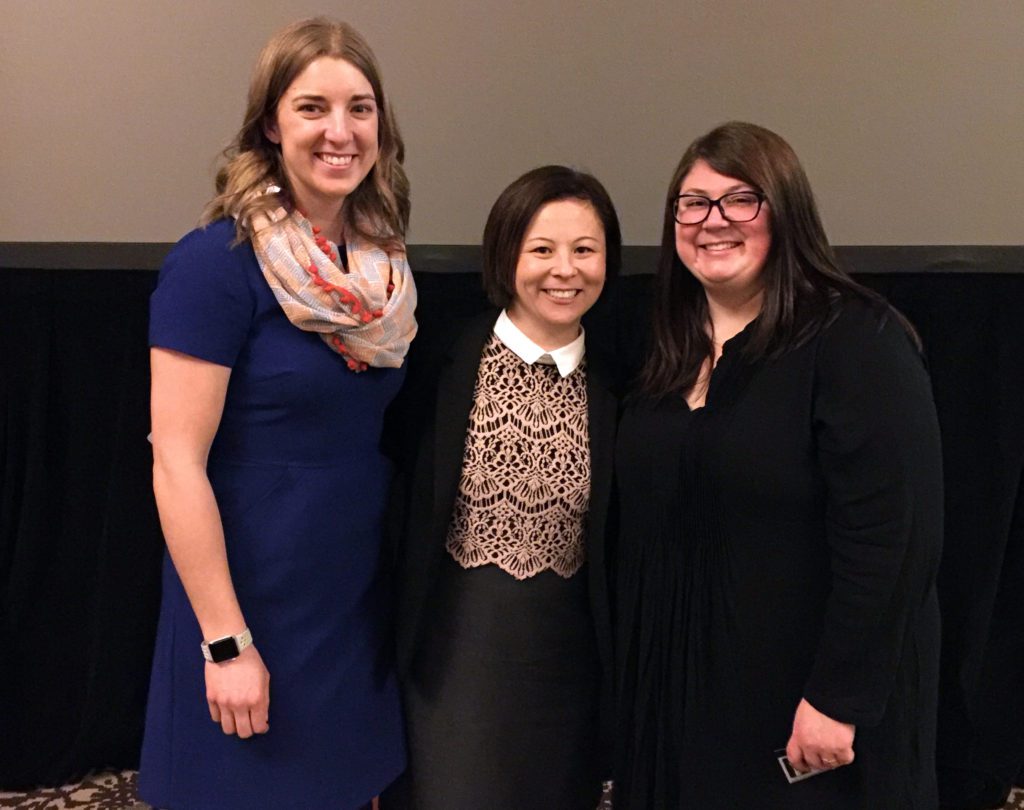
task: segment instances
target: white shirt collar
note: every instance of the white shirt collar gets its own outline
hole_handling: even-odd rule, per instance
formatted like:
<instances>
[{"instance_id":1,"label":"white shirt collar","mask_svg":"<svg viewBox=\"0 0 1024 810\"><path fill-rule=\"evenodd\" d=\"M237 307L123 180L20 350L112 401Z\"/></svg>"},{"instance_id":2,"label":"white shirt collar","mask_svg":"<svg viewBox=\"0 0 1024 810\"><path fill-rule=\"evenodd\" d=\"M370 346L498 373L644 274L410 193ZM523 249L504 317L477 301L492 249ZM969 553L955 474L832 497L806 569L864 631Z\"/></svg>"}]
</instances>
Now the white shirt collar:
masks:
<instances>
[{"instance_id":1,"label":"white shirt collar","mask_svg":"<svg viewBox=\"0 0 1024 810\"><path fill-rule=\"evenodd\" d=\"M545 364L554 364L563 378L575 371L583 360L585 352L585 336L582 327L579 336L569 344L552 350L546 350L536 344L514 324L503 309L497 319L493 331L502 343L525 362L531 365L537 362Z\"/></svg>"}]
</instances>

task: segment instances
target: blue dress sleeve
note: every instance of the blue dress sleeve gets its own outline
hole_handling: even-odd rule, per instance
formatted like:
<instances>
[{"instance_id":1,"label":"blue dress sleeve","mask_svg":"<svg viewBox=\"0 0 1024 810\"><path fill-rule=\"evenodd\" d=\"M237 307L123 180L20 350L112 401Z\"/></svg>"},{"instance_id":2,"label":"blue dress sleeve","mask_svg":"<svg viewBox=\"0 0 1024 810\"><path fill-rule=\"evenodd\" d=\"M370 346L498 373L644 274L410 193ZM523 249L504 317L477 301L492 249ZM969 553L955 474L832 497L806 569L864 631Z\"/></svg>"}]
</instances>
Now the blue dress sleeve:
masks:
<instances>
[{"instance_id":1,"label":"blue dress sleeve","mask_svg":"<svg viewBox=\"0 0 1024 810\"><path fill-rule=\"evenodd\" d=\"M255 296L251 286L251 265L255 262L249 242L233 247L234 227L230 221L221 221L189 233L174 247L162 266L156 288L150 300L149 346L173 350L227 367L233 366L248 336L255 312Z\"/></svg>"}]
</instances>

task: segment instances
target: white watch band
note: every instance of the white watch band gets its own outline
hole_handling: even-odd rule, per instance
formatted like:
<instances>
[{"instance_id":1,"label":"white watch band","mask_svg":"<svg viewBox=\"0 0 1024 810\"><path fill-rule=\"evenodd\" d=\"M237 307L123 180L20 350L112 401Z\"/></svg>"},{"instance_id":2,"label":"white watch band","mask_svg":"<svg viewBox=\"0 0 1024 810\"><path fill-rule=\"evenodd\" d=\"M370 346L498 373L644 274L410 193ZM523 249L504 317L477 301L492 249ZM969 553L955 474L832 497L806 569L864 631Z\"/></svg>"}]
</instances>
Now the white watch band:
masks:
<instances>
[{"instance_id":1,"label":"white watch band","mask_svg":"<svg viewBox=\"0 0 1024 810\"><path fill-rule=\"evenodd\" d=\"M206 661L211 662L223 662L235 658L245 649L252 644L252 635L250 629L246 628L239 634L226 636L208 642L204 640L201 644L201 650ZM234 641L234 651L226 657L216 657L210 647L215 647L229 641Z\"/></svg>"}]
</instances>

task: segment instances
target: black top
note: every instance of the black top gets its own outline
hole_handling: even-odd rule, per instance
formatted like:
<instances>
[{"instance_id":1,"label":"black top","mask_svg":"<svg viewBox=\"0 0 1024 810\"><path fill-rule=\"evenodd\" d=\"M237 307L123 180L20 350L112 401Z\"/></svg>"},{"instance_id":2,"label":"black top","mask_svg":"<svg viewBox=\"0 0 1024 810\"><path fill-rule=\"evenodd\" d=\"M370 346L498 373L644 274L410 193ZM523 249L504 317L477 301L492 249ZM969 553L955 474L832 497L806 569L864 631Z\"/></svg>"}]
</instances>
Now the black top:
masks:
<instances>
[{"instance_id":1,"label":"black top","mask_svg":"<svg viewBox=\"0 0 1024 810\"><path fill-rule=\"evenodd\" d=\"M617 589L617 668L620 685L616 809L629 808L920 808L935 807L934 730L939 625L934 586L942 532L942 480L938 428L927 372L910 339L891 313L851 300L816 338L778 359L749 364L741 354L750 328L728 342L711 379L706 406L691 412L682 400L636 401L625 409L615 455L620 517ZM785 747L800 697L830 717L857 725L854 764L789 785L773 752Z\"/></svg>"}]
</instances>

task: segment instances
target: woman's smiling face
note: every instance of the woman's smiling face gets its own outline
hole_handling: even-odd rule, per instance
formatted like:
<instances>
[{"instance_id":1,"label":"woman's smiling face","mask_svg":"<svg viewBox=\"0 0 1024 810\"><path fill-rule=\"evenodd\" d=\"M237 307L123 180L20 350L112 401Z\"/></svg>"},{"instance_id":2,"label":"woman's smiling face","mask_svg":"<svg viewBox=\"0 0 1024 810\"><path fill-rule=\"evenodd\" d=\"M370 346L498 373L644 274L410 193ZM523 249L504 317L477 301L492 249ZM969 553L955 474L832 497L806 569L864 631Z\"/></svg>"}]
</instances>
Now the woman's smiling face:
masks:
<instances>
[{"instance_id":1,"label":"woman's smiling face","mask_svg":"<svg viewBox=\"0 0 1024 810\"><path fill-rule=\"evenodd\" d=\"M295 79L278 102L275 119L266 126L267 138L280 145L285 171L296 205L311 218L330 221L336 218L346 197L356 189L375 165L379 153L377 103L370 82L358 68L341 58L321 57L311 62Z\"/></svg>"},{"instance_id":2,"label":"woman's smiling face","mask_svg":"<svg viewBox=\"0 0 1024 810\"><path fill-rule=\"evenodd\" d=\"M712 206L705 222L692 225L675 224L676 251L682 263L700 282L709 293L720 291L730 294L751 295L757 293L762 285L761 277L771 246L770 212L765 202L755 218L748 222L735 223L726 220L717 206ZM732 192L757 190L746 182L720 174L702 160L697 160L683 180L677 193L702 195L711 199L717 199Z\"/></svg>"},{"instance_id":3,"label":"woman's smiling face","mask_svg":"<svg viewBox=\"0 0 1024 810\"><path fill-rule=\"evenodd\" d=\"M509 318L532 340L544 349L555 349L572 342L579 334L581 316L596 302L604 286L606 269L606 250L604 228L593 206L588 202L576 199L565 199L547 203L537 211L524 235L515 272L515 297L507 309Z\"/></svg>"}]
</instances>

